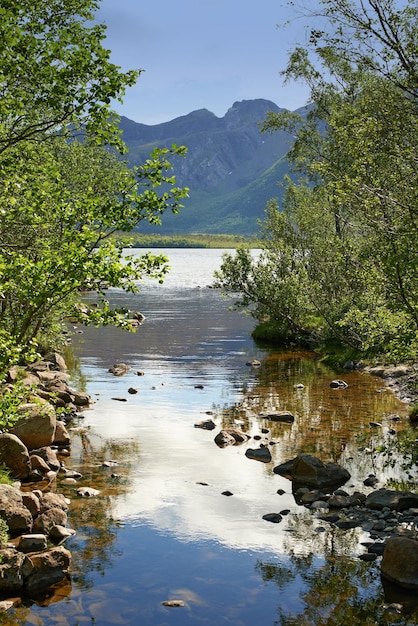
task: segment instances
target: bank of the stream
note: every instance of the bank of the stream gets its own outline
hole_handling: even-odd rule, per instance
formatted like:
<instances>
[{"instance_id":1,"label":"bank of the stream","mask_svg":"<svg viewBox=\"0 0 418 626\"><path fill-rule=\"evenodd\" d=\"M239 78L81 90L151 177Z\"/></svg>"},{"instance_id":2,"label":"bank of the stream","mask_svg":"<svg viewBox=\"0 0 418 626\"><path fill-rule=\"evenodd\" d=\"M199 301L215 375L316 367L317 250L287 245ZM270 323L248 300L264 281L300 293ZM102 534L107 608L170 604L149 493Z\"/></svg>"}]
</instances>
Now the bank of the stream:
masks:
<instances>
[{"instance_id":1,"label":"bank of the stream","mask_svg":"<svg viewBox=\"0 0 418 626\"><path fill-rule=\"evenodd\" d=\"M313 353L294 349L283 351L262 348L251 340L251 319L232 313L218 291L206 288L220 255L217 251L177 251L172 254L173 272L164 286L146 285L139 297L110 290L110 302L143 312L145 319L135 336L110 328L75 328L70 366L72 387L85 390L94 401L77 419L71 432L71 455L65 458L65 466L77 476L73 484L59 474L56 489L70 501L69 525L77 532L66 544L72 555L71 578L57 591L52 604L22 606L11 610L9 623L73 624L86 622L153 626L168 622L182 626L228 622L235 624L329 624L416 624L414 594L397 591L380 576L381 555L375 554L395 531L416 523L414 511L388 502L379 510L365 506L366 499L400 475L397 469L379 465L379 445L396 443L409 429L408 406L389 391L399 383L359 370L334 371ZM291 481L273 470L301 452L345 468L352 476L335 497L341 508L329 507L329 493L306 486L303 502L295 500ZM217 446L214 439L221 430L237 428L251 437L241 445ZM269 419L265 414L282 410L292 413L295 421L285 423ZM269 449L271 462L256 461L247 451ZM75 490L90 486L100 493L88 499L77 497ZM109 370L118 361L130 366L122 377ZM215 424L213 431L194 426L206 418ZM331 388L334 378L346 379L347 388ZM372 487L362 484L373 473L378 482ZM178 601L182 606L165 606L165 601ZM397 614L390 613L396 603L403 606ZM202 276L202 264L209 263L208 271ZM86 294L86 302L94 301L94 294ZM276 523L264 517L275 514ZM330 513L335 519L320 519Z\"/></svg>"}]
</instances>

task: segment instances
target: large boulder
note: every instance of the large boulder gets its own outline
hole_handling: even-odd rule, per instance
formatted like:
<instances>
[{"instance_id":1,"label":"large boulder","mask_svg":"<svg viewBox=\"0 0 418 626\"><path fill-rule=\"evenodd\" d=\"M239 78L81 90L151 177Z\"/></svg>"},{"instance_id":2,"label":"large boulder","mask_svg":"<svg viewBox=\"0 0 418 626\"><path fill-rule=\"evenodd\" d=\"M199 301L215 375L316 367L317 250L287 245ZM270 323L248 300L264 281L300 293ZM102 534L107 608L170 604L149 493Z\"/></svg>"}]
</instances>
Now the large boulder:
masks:
<instances>
[{"instance_id":1,"label":"large boulder","mask_svg":"<svg viewBox=\"0 0 418 626\"><path fill-rule=\"evenodd\" d=\"M333 490L344 484L349 480L351 476L349 472L338 464L331 462L325 463L315 456L307 454L302 454L282 465L274 468L274 472L280 474L285 475L290 477L293 483L294 489L304 486L312 489L325 490Z\"/></svg>"},{"instance_id":2,"label":"large boulder","mask_svg":"<svg viewBox=\"0 0 418 626\"><path fill-rule=\"evenodd\" d=\"M37 401L39 402L22 404L19 408L19 414L22 416L9 432L17 436L26 446L30 450L50 445L54 441L56 424L56 414L53 406L47 402L43 401Z\"/></svg>"},{"instance_id":3,"label":"large boulder","mask_svg":"<svg viewBox=\"0 0 418 626\"><path fill-rule=\"evenodd\" d=\"M396 583L401 586L410 589L418 589L418 541L414 539L405 537L392 537L387 540L381 564L381 572L384 577L391 581Z\"/></svg>"},{"instance_id":4,"label":"large boulder","mask_svg":"<svg viewBox=\"0 0 418 626\"><path fill-rule=\"evenodd\" d=\"M63 547L55 547L48 551L31 554L29 558L31 563L32 569L31 573L25 577L25 591L29 596L37 594L46 590L51 586L57 583L67 577L71 562L71 553Z\"/></svg>"},{"instance_id":5,"label":"large boulder","mask_svg":"<svg viewBox=\"0 0 418 626\"><path fill-rule=\"evenodd\" d=\"M9 433L0 433L0 465L6 466L10 472L12 477L21 480L23 480L27 478L31 470L30 458L28 450L24 443L16 435Z\"/></svg>"},{"instance_id":6,"label":"large boulder","mask_svg":"<svg viewBox=\"0 0 418 626\"><path fill-rule=\"evenodd\" d=\"M370 493L367 497L365 502L365 506L370 509L377 510L381 510L386 507L392 510L403 511L412 508L418 508L418 495L412 492L391 490L383 488Z\"/></svg>"}]
</instances>

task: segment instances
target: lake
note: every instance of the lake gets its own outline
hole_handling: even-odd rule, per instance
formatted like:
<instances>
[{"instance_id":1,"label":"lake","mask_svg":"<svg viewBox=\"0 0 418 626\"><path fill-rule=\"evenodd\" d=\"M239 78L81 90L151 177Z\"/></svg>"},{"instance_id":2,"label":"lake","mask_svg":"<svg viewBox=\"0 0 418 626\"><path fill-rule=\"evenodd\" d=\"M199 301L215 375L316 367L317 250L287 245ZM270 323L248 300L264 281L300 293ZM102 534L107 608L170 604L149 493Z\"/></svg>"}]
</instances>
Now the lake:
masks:
<instances>
[{"instance_id":1,"label":"lake","mask_svg":"<svg viewBox=\"0 0 418 626\"><path fill-rule=\"evenodd\" d=\"M371 452L377 435L369 421L381 421L383 438L393 426L393 413L402 417L394 428L405 429L407 409L377 379L361 371L334 373L313 354L295 350L279 351L256 345L251 338L254 319L230 310L231 300L223 298L219 290L210 288L214 269L220 266L222 250L171 249L154 251L166 253L173 268L163 285L145 281L138 295L108 290L110 303L143 312L146 320L134 335L112 328L75 328L69 360L73 386L86 388L95 402L74 425L71 456L64 460L67 467L83 473L79 484L100 489L98 498L77 499L74 486L58 485L58 490L71 499L69 525L78 532L67 544L73 555L72 581L58 587L52 596L14 610L1 624L129 626L201 625L267 626L417 623L413 616L387 616L382 607L395 593L381 582L378 564L360 561L362 530L343 531L325 524L295 502L289 481L273 472L274 466L304 451L341 464L353 475L347 489L363 488L362 481L376 469ZM219 448L214 442L215 433L231 425L252 435L247 445ZM295 414L294 424L273 423L260 417L260 413L283 408ZM266 464L245 457L247 447L258 448L261 443L268 445L274 460ZM132 367L124 377L114 377L108 370L116 361ZM284 511L281 524L265 522L263 514ZM209 416L217 426L212 432L194 426ZM330 389L329 382L338 377L347 381L348 389ZM164 606L165 600L182 602L180 607ZM385 470L378 474L382 484L391 474ZM258 358L261 367L247 365Z\"/></svg>"}]
</instances>

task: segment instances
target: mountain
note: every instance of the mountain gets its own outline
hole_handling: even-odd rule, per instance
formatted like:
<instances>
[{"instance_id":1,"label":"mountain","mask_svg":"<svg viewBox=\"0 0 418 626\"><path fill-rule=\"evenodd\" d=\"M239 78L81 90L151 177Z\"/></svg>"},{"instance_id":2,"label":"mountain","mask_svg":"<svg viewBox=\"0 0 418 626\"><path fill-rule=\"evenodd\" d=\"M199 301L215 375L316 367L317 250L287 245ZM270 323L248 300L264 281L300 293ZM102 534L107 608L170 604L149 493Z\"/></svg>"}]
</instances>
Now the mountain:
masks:
<instances>
[{"instance_id":1,"label":"mountain","mask_svg":"<svg viewBox=\"0 0 418 626\"><path fill-rule=\"evenodd\" d=\"M184 200L185 208L177 215L165 213L161 227L141 226L141 231L163 234L188 233L230 233L242 235L251 235L258 232L257 220L263 217L266 201L281 194L280 183L289 170L286 155L293 138L287 133L260 134L259 126L269 111L277 112L283 110L271 101L260 99L235 102L223 117L219 118L205 108L162 124L146 125L122 117L120 123L124 141L129 149L127 157L131 165L139 164L147 158L154 147L169 147L173 144L184 145L189 149L186 158L177 158L172 161L178 185L190 187L190 197Z\"/></svg>"}]
</instances>

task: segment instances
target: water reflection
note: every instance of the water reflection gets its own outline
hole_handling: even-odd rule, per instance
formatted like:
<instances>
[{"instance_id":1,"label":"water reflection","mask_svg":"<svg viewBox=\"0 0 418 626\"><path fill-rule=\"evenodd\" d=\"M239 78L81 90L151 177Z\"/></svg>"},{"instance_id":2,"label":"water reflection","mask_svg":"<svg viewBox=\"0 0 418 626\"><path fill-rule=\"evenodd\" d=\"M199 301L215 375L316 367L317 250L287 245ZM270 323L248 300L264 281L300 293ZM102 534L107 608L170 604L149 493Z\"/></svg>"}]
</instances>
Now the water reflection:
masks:
<instances>
[{"instance_id":1,"label":"water reflection","mask_svg":"<svg viewBox=\"0 0 418 626\"><path fill-rule=\"evenodd\" d=\"M361 372L345 373L347 390L331 390L328 383L338 375L312 355L301 352L270 353L250 340L251 319L232 313L217 290L199 288L210 282L208 268L220 261L220 252L211 252L208 266L202 252L181 251L180 265L186 263L186 278L173 277L165 287L145 286L139 297L114 291L108 295L116 303L144 313L147 320L134 336L110 328L85 330L74 337L74 385L83 384L96 402L79 422L80 430L73 433L72 453L66 464L84 475L78 486L92 486L101 491L97 499L78 499L73 485L58 486L71 500L70 523L78 533L68 544L74 559L71 596L51 606L19 609L20 623L73 625L78 624L173 625L224 624L328 625L389 623L382 607L385 599L377 567L357 560L362 531L344 531L325 525L294 502L289 481L273 473L273 467L303 451L342 463L351 473L353 490L372 469L373 460L363 450L387 432L393 412L402 416L393 428L404 429L406 408L375 379ZM231 425L240 427L253 437L247 444L219 449L213 439L220 428ZM246 448L269 444L273 459L267 465L245 457ZM295 414L294 424L282 424L261 418L259 413L283 408ZM107 370L118 360L133 367L125 377L115 377ZM264 521L263 514L290 510L279 525ZM215 432L194 428L208 413L217 425ZM185 601L183 609L167 609L161 602L174 597ZM254 357L262 362L258 369L245 364ZM390 623L413 623L395 615ZM371 420L383 423L378 433L370 425ZM117 467L103 467L104 461L117 460ZM131 386L138 390L133 396L127 392Z\"/></svg>"}]
</instances>

